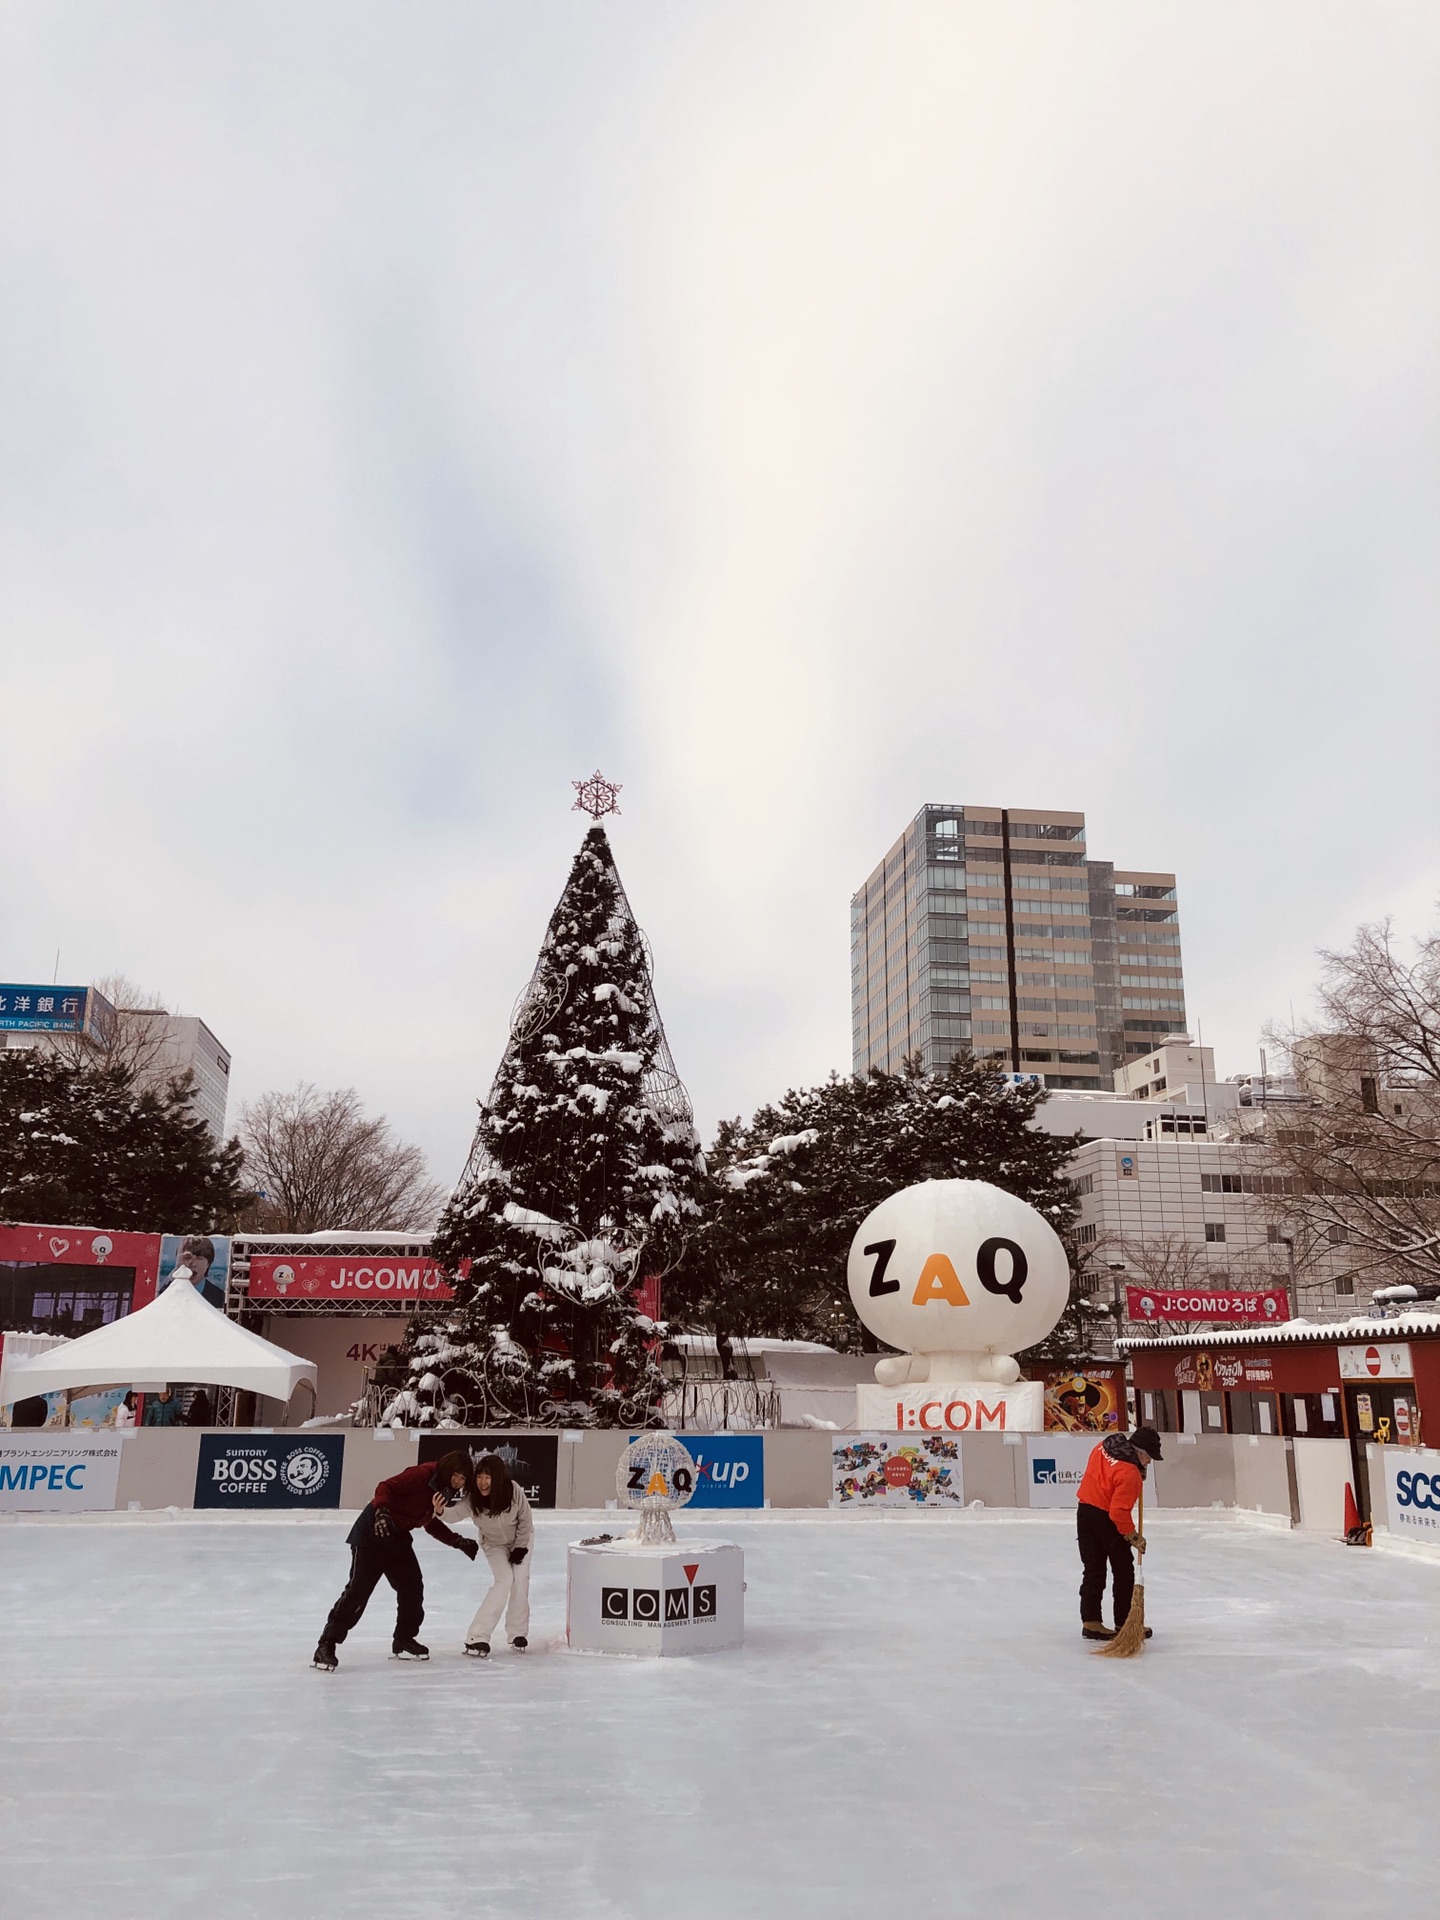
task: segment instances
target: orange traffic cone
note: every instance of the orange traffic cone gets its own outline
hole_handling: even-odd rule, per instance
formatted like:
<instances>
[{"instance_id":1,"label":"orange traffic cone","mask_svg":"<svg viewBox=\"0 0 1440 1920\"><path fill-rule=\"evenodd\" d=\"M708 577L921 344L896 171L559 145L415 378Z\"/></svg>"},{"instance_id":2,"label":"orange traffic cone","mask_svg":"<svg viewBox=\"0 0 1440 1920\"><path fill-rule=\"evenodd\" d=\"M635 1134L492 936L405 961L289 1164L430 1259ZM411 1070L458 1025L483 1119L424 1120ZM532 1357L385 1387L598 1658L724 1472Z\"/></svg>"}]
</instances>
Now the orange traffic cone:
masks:
<instances>
[{"instance_id":1,"label":"orange traffic cone","mask_svg":"<svg viewBox=\"0 0 1440 1920\"><path fill-rule=\"evenodd\" d=\"M1371 1526L1361 1522L1351 1483L1347 1482L1345 1486L1344 1511L1344 1536L1346 1544L1371 1546Z\"/></svg>"}]
</instances>

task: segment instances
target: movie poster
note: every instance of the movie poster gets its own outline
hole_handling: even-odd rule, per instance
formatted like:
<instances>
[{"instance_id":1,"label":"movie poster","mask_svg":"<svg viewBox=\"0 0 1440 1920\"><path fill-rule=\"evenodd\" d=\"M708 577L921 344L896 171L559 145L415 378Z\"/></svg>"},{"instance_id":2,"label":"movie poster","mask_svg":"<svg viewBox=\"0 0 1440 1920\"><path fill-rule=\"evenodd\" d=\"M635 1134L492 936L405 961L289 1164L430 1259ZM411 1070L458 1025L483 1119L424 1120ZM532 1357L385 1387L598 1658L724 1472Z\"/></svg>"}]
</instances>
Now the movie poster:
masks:
<instances>
[{"instance_id":1,"label":"movie poster","mask_svg":"<svg viewBox=\"0 0 1440 1920\"><path fill-rule=\"evenodd\" d=\"M1046 1432L1104 1433L1124 1430L1127 1423L1123 1367L1115 1366L1063 1367L1043 1369L1040 1374L1045 1386L1044 1427Z\"/></svg>"}]
</instances>

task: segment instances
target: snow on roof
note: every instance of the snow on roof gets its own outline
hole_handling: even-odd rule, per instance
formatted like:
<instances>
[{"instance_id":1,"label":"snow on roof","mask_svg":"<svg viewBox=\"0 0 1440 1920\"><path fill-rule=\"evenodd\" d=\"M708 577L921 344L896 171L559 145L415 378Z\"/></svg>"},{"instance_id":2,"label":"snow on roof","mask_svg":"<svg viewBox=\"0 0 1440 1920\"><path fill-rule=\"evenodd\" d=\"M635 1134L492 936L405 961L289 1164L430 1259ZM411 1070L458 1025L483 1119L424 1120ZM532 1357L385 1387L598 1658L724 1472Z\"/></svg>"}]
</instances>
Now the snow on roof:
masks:
<instances>
[{"instance_id":1,"label":"snow on roof","mask_svg":"<svg viewBox=\"0 0 1440 1920\"><path fill-rule=\"evenodd\" d=\"M830 1354L837 1350L823 1344L805 1341L762 1337L750 1338L735 1335L732 1344L736 1350L748 1354ZM672 1336L674 1344L682 1353L713 1356L717 1353L715 1337L707 1333L678 1333Z\"/></svg>"},{"instance_id":2,"label":"snow on roof","mask_svg":"<svg viewBox=\"0 0 1440 1920\"><path fill-rule=\"evenodd\" d=\"M1213 1329L1209 1331L1155 1336L1124 1336L1116 1343L1124 1353L1142 1352L1154 1349L1220 1345L1260 1347L1274 1344L1335 1343L1371 1342L1429 1336L1440 1337L1440 1312L1413 1311L1382 1319L1360 1315L1346 1321L1317 1323L1298 1319L1263 1328Z\"/></svg>"}]
</instances>

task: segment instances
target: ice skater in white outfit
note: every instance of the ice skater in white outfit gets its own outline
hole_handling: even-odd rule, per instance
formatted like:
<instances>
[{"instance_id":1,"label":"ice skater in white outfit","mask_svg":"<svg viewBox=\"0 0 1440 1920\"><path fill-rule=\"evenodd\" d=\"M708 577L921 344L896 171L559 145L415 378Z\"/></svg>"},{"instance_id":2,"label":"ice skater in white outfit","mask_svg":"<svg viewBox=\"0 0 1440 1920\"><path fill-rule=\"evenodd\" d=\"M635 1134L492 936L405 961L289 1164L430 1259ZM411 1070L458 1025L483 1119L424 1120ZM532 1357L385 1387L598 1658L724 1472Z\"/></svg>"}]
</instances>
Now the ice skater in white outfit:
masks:
<instances>
[{"instance_id":1,"label":"ice skater in white outfit","mask_svg":"<svg viewBox=\"0 0 1440 1920\"><path fill-rule=\"evenodd\" d=\"M472 1515L482 1549L493 1575L493 1581L466 1633L465 1653L479 1659L489 1658L491 1641L503 1613L506 1633L513 1650L523 1651L528 1647L530 1554L534 1536L533 1514L524 1491L514 1483L504 1462L492 1453L475 1463Z\"/></svg>"}]
</instances>

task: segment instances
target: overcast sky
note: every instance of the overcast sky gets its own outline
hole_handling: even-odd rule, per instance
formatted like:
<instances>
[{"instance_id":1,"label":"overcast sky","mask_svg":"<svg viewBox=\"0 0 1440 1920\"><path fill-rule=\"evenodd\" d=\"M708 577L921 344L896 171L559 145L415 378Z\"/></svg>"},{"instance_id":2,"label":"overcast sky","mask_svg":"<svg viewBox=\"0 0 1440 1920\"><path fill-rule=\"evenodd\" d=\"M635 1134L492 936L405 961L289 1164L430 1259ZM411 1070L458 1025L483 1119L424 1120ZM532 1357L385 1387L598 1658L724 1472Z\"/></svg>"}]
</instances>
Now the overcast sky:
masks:
<instances>
[{"instance_id":1,"label":"overcast sky","mask_svg":"<svg viewBox=\"0 0 1440 1920\"><path fill-rule=\"evenodd\" d=\"M1423 929L1440 888L1436 827L1440 11L1431 4L846 4L210 4L7 0L0 39L0 979L80 981L121 969L207 1021L234 1053L233 1101L301 1079L355 1087L453 1179L583 822L568 783L598 767L625 785L613 843L654 952L661 1008L703 1126L849 1063L848 897L924 800L1084 809L1095 855L1178 872L1189 1004L1223 1075L1252 1066L1261 1024L1306 1000L1317 949L1387 911Z\"/></svg>"}]
</instances>

